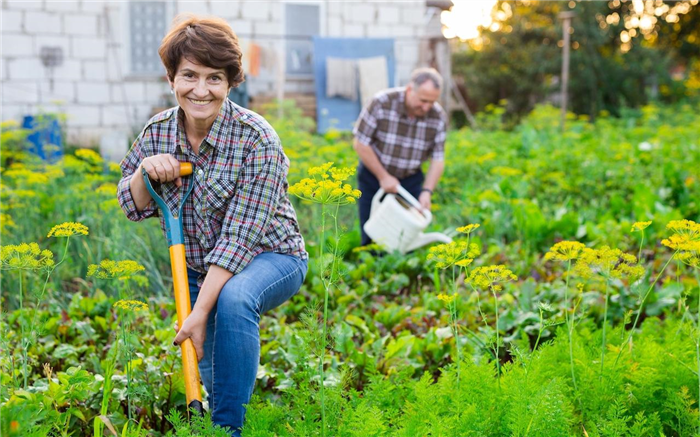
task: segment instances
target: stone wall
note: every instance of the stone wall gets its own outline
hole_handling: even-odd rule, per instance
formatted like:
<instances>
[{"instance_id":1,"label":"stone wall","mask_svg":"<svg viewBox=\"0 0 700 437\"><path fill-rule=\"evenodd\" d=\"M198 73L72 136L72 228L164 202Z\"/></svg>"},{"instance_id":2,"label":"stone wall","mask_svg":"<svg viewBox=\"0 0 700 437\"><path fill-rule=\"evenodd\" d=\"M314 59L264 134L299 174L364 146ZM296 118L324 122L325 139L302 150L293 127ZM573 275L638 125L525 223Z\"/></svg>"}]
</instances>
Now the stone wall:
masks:
<instances>
[{"instance_id":1,"label":"stone wall","mask_svg":"<svg viewBox=\"0 0 700 437\"><path fill-rule=\"evenodd\" d=\"M167 83L162 76L140 77L130 74L126 53L128 46L128 2L77 0L2 0L2 119L20 119L23 114L60 110L66 113L69 142L95 147L107 133L112 138L132 138L154 111L173 104ZM227 19L245 47L254 41L268 57L257 77L248 76L249 93L253 96L278 96L282 94L313 93L313 78L285 78L279 69L284 63L284 3L277 1L244 0L240 1L194 1L166 0L169 18L180 12L215 15ZM365 1L342 2L327 0L315 3L321 5L321 35L336 37L391 37L396 39L396 81L403 85L419 62L420 39L426 34L427 10L424 0L408 1ZM43 47L59 47L63 55L62 64L52 69L45 67L40 56Z\"/></svg>"}]
</instances>

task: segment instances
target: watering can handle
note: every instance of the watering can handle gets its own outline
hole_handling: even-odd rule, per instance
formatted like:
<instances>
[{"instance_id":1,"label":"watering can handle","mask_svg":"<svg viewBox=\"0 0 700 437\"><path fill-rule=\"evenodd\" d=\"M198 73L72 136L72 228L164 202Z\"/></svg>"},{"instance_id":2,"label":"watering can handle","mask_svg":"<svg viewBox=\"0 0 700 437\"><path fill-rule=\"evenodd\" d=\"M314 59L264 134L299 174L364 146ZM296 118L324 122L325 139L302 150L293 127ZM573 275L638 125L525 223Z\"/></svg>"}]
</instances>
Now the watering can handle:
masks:
<instances>
[{"instance_id":1,"label":"watering can handle","mask_svg":"<svg viewBox=\"0 0 700 437\"><path fill-rule=\"evenodd\" d=\"M428 223L432 221L432 215L430 211L423 208L419 201L414 197L404 188L400 184L397 190L398 194L419 211L426 219ZM381 198L384 196L385 192L381 187L372 199L371 211L376 210L381 202Z\"/></svg>"}]
</instances>

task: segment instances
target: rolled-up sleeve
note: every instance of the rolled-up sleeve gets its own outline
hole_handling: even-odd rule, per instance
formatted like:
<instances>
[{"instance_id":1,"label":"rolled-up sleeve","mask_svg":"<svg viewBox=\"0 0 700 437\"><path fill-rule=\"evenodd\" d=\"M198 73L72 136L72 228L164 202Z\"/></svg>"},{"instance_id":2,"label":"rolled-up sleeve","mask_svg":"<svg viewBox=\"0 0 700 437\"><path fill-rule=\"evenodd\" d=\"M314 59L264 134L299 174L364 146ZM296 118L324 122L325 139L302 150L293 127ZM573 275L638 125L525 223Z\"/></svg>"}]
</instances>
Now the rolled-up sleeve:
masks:
<instances>
[{"instance_id":1,"label":"rolled-up sleeve","mask_svg":"<svg viewBox=\"0 0 700 437\"><path fill-rule=\"evenodd\" d=\"M148 140L148 136L143 131L135 141L127 154L120 164L122 172L122 177L118 184L117 196L119 203L127 218L132 221L141 221L152 216L156 215L157 209L154 201L150 200L148 204L142 211L138 211L134 202L130 188L130 182L142 160L145 158L143 151L144 142Z\"/></svg>"},{"instance_id":2,"label":"rolled-up sleeve","mask_svg":"<svg viewBox=\"0 0 700 437\"><path fill-rule=\"evenodd\" d=\"M284 188L289 164L276 135L266 143L261 142L252 150L242 166L236 183L237 189L228 206L221 233L214 247L205 258L206 263L219 266L237 275L258 253L261 241L278 206L280 196L285 195Z\"/></svg>"},{"instance_id":3,"label":"rolled-up sleeve","mask_svg":"<svg viewBox=\"0 0 700 437\"><path fill-rule=\"evenodd\" d=\"M365 145L372 145L374 135L378 125L377 121L379 116L380 106L379 102L375 98L367 107L363 108L357 121L353 129L353 133L356 139L361 143Z\"/></svg>"},{"instance_id":4,"label":"rolled-up sleeve","mask_svg":"<svg viewBox=\"0 0 700 437\"><path fill-rule=\"evenodd\" d=\"M436 161L444 161L445 148L446 134L446 124L443 119L439 124L435 138L432 152L431 156L431 160Z\"/></svg>"}]
</instances>

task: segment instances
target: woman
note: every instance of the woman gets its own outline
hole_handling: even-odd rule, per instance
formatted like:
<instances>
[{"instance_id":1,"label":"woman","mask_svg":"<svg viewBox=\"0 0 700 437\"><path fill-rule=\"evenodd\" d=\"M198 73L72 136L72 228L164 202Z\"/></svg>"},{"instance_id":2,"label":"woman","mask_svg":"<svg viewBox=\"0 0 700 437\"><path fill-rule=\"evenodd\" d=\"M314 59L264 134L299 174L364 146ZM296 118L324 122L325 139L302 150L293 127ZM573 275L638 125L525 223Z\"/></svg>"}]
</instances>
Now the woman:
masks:
<instances>
[{"instance_id":1,"label":"woman","mask_svg":"<svg viewBox=\"0 0 700 437\"><path fill-rule=\"evenodd\" d=\"M261 314L279 305L297 293L305 277L308 257L293 208L288 198L286 177L289 165L276 132L261 116L238 106L226 98L229 91L243 81L240 50L236 36L226 22L217 18L179 17L162 42L159 52L170 84L179 106L156 115L149 121L121 164L123 176L118 189L120 205L130 220L139 221L157 214L155 205L144 185L141 168L145 169L152 180L160 183L160 193L172 210L177 205L186 185L194 183L193 193L183 208L183 221L192 311L177 333L174 345L191 337L200 361L200 373L206 389L213 421L238 435L253 389L259 361L259 321ZM179 179L179 162L192 161L196 170L192 178Z\"/></svg>"}]
</instances>

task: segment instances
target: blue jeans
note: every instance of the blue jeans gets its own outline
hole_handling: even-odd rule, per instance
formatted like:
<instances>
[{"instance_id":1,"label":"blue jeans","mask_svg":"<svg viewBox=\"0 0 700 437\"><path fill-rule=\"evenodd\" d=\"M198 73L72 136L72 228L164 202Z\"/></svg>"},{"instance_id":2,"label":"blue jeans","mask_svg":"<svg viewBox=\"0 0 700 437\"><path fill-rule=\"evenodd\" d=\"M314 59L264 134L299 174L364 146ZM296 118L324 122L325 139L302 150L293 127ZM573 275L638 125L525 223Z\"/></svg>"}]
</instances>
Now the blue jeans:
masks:
<instances>
[{"instance_id":1,"label":"blue jeans","mask_svg":"<svg viewBox=\"0 0 700 437\"><path fill-rule=\"evenodd\" d=\"M244 421L245 405L249 403L254 387L259 363L260 347L259 321L262 314L280 305L297 293L303 282L307 271L307 261L294 256L266 252L258 255L238 274L232 277L222 288L216 305L209 315L203 356L199 364L200 375L206 390L213 422L224 427L229 427L233 436L238 436ZM199 291L197 284L198 272L188 269L191 302L194 307Z\"/></svg>"}]
</instances>

